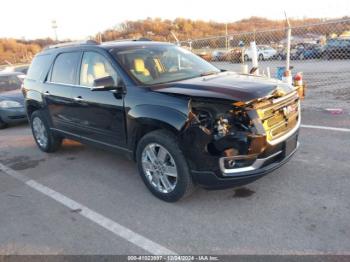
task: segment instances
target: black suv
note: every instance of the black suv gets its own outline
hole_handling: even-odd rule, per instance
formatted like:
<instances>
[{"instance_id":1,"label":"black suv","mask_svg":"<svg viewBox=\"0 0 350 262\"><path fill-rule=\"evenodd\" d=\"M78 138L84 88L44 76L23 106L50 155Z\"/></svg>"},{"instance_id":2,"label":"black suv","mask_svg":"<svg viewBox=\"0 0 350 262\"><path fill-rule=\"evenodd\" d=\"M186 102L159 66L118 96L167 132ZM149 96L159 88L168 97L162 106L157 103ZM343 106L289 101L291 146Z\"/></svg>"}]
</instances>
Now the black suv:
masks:
<instances>
[{"instance_id":1,"label":"black suv","mask_svg":"<svg viewBox=\"0 0 350 262\"><path fill-rule=\"evenodd\" d=\"M222 71L190 52L172 44L147 41L122 41L99 44L92 41L53 46L44 50L34 58L25 80L23 89L28 116L36 143L42 151L52 152L58 149L63 138L67 138L123 152L137 162L140 174L147 187L156 196L166 201L176 201L188 194L198 185L216 189L242 185L253 181L277 168L287 161L297 149L300 120L300 106L298 93L294 87L277 80Z\"/></svg>"},{"instance_id":2,"label":"black suv","mask_svg":"<svg viewBox=\"0 0 350 262\"><path fill-rule=\"evenodd\" d=\"M324 48L323 53L323 57L326 59L334 59L338 58L342 59L346 58L350 58L350 39L346 39L337 38L328 40Z\"/></svg>"}]
</instances>

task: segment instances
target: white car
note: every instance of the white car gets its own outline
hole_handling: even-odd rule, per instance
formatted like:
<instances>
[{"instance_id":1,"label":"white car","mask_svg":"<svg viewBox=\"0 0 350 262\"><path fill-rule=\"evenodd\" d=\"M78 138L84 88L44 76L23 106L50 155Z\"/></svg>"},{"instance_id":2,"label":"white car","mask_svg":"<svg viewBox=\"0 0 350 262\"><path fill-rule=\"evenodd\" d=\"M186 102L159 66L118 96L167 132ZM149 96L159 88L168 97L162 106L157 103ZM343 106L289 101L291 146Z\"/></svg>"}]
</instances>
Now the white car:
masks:
<instances>
[{"instance_id":1,"label":"white car","mask_svg":"<svg viewBox=\"0 0 350 262\"><path fill-rule=\"evenodd\" d=\"M257 52L258 60L262 61L263 60L267 60L272 58L273 56L277 54L277 51L273 48L267 45L257 45ZM245 49L244 56L245 61L251 60L253 55L251 46L250 48Z\"/></svg>"}]
</instances>

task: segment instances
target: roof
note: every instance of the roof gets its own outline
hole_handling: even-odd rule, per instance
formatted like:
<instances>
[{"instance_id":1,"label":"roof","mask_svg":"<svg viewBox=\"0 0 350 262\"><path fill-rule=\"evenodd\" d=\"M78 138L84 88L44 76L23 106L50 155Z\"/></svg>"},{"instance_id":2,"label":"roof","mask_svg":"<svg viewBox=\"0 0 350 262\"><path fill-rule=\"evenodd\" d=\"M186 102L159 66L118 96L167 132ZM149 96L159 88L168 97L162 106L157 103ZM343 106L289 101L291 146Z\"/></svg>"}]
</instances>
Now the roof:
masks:
<instances>
[{"instance_id":1,"label":"roof","mask_svg":"<svg viewBox=\"0 0 350 262\"><path fill-rule=\"evenodd\" d=\"M123 47L127 47L134 46L132 47L141 46L147 46L166 45L172 45L171 43L165 42L144 41L140 41L129 40L125 41L114 41L101 43L100 46L107 49L110 48Z\"/></svg>"},{"instance_id":2,"label":"roof","mask_svg":"<svg viewBox=\"0 0 350 262\"><path fill-rule=\"evenodd\" d=\"M173 45L173 44L166 42L158 42L147 40L119 40L100 43L91 40L80 42L73 42L60 44L51 46L47 48L46 48L41 52L37 55L55 53L59 51L66 50L73 51L78 49L85 48L87 47L92 49L95 48L100 48L107 49L116 48L125 49L129 47L142 47L146 46Z\"/></svg>"}]
</instances>

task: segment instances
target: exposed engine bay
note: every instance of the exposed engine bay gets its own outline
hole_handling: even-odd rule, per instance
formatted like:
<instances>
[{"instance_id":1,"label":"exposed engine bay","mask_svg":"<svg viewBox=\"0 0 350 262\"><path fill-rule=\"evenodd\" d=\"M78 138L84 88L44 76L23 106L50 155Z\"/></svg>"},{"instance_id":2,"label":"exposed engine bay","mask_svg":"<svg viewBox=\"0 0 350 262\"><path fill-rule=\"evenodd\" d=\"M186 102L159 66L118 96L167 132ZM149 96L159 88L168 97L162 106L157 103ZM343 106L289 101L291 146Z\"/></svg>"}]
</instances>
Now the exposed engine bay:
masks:
<instances>
[{"instance_id":1,"label":"exposed engine bay","mask_svg":"<svg viewBox=\"0 0 350 262\"><path fill-rule=\"evenodd\" d=\"M233 103L226 101L213 101L209 99L191 100L189 104L189 127L197 127L205 134L206 140L203 145L207 153L213 156L239 156L241 155L255 157L264 151L269 143L273 143L275 139L282 136L296 126L299 119L299 97L295 91L287 95L276 94L260 99L244 103L240 102Z\"/></svg>"}]
</instances>

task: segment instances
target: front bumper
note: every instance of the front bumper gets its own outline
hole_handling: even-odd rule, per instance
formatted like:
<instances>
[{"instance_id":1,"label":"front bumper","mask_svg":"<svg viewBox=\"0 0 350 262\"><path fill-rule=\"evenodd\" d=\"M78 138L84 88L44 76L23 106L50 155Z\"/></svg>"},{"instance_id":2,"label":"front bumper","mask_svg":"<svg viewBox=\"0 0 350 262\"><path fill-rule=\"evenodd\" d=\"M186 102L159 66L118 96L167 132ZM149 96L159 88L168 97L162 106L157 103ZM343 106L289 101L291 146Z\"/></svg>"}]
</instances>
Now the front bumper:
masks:
<instances>
[{"instance_id":1,"label":"front bumper","mask_svg":"<svg viewBox=\"0 0 350 262\"><path fill-rule=\"evenodd\" d=\"M0 118L3 122L8 123L14 123L27 121L27 117L25 108L23 107L19 107L17 108L1 108L0 111Z\"/></svg>"},{"instance_id":2,"label":"front bumper","mask_svg":"<svg viewBox=\"0 0 350 262\"><path fill-rule=\"evenodd\" d=\"M290 139L295 139L296 145L294 149L290 151L287 147L288 140L285 141L276 146L274 151L273 151L267 156L261 158L257 158L251 165L245 167L230 169L225 168L222 163L224 158L219 159L220 170L219 172L207 171L192 171L192 175L195 182L200 185L206 188L211 189L223 189L233 187L241 186L250 183L275 170L287 162L297 150L299 146L298 139L298 132L294 133Z\"/></svg>"}]
</instances>

